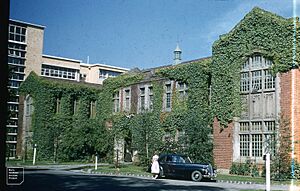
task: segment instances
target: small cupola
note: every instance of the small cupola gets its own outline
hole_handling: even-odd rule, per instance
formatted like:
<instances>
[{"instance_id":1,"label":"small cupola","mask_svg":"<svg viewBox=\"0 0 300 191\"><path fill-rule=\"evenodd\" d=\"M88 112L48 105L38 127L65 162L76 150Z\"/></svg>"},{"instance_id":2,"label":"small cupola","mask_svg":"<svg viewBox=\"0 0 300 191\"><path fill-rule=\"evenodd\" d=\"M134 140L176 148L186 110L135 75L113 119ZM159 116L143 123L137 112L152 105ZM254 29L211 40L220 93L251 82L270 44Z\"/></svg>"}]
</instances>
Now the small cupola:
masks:
<instances>
[{"instance_id":1,"label":"small cupola","mask_svg":"<svg viewBox=\"0 0 300 191\"><path fill-rule=\"evenodd\" d=\"M179 64L181 61L181 54L182 52L180 48L179 47L178 42L176 48L174 51L174 65Z\"/></svg>"}]
</instances>

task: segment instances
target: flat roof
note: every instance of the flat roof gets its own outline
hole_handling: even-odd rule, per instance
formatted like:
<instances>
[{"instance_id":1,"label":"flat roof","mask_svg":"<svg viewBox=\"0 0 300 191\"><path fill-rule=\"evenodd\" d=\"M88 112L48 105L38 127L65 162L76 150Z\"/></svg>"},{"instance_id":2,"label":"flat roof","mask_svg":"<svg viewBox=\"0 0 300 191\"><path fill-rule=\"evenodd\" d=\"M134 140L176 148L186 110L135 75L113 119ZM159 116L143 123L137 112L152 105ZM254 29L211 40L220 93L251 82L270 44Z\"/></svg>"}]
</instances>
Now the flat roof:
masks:
<instances>
[{"instance_id":1,"label":"flat roof","mask_svg":"<svg viewBox=\"0 0 300 191\"><path fill-rule=\"evenodd\" d=\"M76 64L76 67L73 67L68 65L62 64L64 65L57 63L55 63L43 62L42 65L56 66L57 67L71 69L76 70L80 70L79 64L78 67Z\"/></svg>"},{"instance_id":2,"label":"flat roof","mask_svg":"<svg viewBox=\"0 0 300 191\"><path fill-rule=\"evenodd\" d=\"M91 67L96 66L106 67L109 68L123 70L128 71L131 69L119 67L110 65L95 63L97 64L90 64L84 63L80 63L80 65L85 66Z\"/></svg>"},{"instance_id":3,"label":"flat roof","mask_svg":"<svg viewBox=\"0 0 300 191\"><path fill-rule=\"evenodd\" d=\"M82 61L81 60L77 60L63 57L54 56L43 54L42 57L49 58L51 58L61 60L69 61L81 63Z\"/></svg>"},{"instance_id":4,"label":"flat roof","mask_svg":"<svg viewBox=\"0 0 300 191\"><path fill-rule=\"evenodd\" d=\"M39 28L43 29L47 28L45 26L31 23L18 20L13 19L9 19L9 21L15 22L23 24L30 26Z\"/></svg>"}]
</instances>

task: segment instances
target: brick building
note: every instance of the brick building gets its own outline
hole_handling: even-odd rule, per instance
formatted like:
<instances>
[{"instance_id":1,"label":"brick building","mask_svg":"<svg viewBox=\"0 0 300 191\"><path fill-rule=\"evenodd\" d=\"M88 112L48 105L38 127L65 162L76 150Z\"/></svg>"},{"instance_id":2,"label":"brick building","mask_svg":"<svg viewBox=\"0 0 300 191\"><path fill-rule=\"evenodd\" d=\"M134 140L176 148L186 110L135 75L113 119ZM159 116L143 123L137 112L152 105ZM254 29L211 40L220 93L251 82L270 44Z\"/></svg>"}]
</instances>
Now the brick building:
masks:
<instances>
[{"instance_id":1,"label":"brick building","mask_svg":"<svg viewBox=\"0 0 300 191\"><path fill-rule=\"evenodd\" d=\"M250 160L260 165L264 164L263 157L267 152L274 154L276 149L280 148L279 134L291 137L291 141L295 142L294 147L296 161L300 161L299 145L300 115L299 111L300 91L299 79L300 75L299 69L291 67L281 72L272 73L272 69L278 67L278 61L289 55L289 62L285 62L281 65L288 66L292 61L292 51L288 52L284 55L276 49L281 42L280 38L283 38L292 45L292 28L287 29L286 25L291 25L291 19L286 19L255 7L250 13L227 34L223 35L217 42L224 40L227 47L234 47L235 40L243 37L244 34L248 34L245 46L248 52L243 55L239 55L241 59L236 75L240 75L240 86L239 95L241 99L241 106L242 110L240 116L235 116L226 128L220 128L220 124L217 118L214 119L214 154L215 162L219 169L229 169L233 162L242 163ZM264 33L259 33L264 26L268 26L271 31L281 30L284 31L273 36L263 37L271 40L259 46L257 35L264 35L269 31L263 29ZM227 59L230 63L237 59L232 53ZM242 52L243 43L241 42L240 48L230 50L233 52ZM284 129L283 121L288 121L287 130ZM215 45L214 52L218 51L219 47ZM294 128L294 141L291 133ZM271 42L277 45L272 47ZM284 36L285 31L289 36ZM284 50L289 50L287 46ZM270 56L270 54L279 56ZM213 61L215 56L213 53Z\"/></svg>"},{"instance_id":2,"label":"brick building","mask_svg":"<svg viewBox=\"0 0 300 191\"><path fill-rule=\"evenodd\" d=\"M214 162L218 169L223 169L228 171L233 162L245 162L250 159L257 164L264 164L263 155L267 152L273 153L278 147L276 140L281 127L279 122L285 119L289 121L289 130L284 133L292 135L292 129L294 129L295 155L296 160L300 163L300 148L299 144L300 118L300 73L298 68L289 68L284 71L272 73L272 68L276 65L278 61L283 59L282 53L276 50L276 46L272 46L267 43L264 47L258 46L256 36L261 32L263 27L269 28L269 30L288 30L287 25L290 20L278 16L255 7L250 13L227 34L222 36L214 43L212 58L198 59L181 63L181 51L178 45L174 52L174 65L189 65L195 63L201 64L205 59L211 61L211 81L209 78L205 79L210 86L206 99L208 103L213 104L211 99L212 93L217 88L216 83L219 73L215 72L220 67L228 67L220 64L220 60L225 63L231 63L238 59L238 63L232 67L234 67L229 75L218 81L224 83L231 77L231 82L238 85L238 90L233 89L231 93L240 98L241 104L236 109L241 110L240 115L234 116L229 121L229 126L222 128L216 115L212 125L213 150ZM179 95L188 99L189 90L194 85L178 80L164 78L160 78L154 74L158 69L173 67L172 65L157 68L134 72L137 74L143 74L144 78L142 80L126 86L118 87L111 96L112 103L106 103L112 105L111 113L130 113L136 115L143 112L144 110L151 111L154 103L155 94L153 90L153 86L154 82L159 82L163 89L162 98L161 113L171 113L174 105L173 94L176 90ZM230 54L223 57L216 54L226 52L227 46L235 45L240 43L235 39L242 39L247 49L247 54L238 48L230 50ZM126 146L122 143L117 143L116 146L119 151L121 161L127 151ZM277 42L274 43L280 44L277 37L268 36L266 38ZM177 131L175 135L174 140L178 139L184 132ZM289 36L282 36L278 33L279 36L287 41L290 40ZM220 41L226 46L221 48L217 46ZM273 57L266 53L266 50L277 55ZM255 23L263 23L263 21L271 25L260 25ZM248 34L248 39L243 39L243 34ZM234 53L239 55L239 58L234 57ZM100 76L104 76L100 69ZM290 63L285 63L282 65L287 65ZM114 126L109 122L109 126ZM219 56L223 59L218 60ZM106 76L110 75L105 73Z\"/></svg>"}]
</instances>

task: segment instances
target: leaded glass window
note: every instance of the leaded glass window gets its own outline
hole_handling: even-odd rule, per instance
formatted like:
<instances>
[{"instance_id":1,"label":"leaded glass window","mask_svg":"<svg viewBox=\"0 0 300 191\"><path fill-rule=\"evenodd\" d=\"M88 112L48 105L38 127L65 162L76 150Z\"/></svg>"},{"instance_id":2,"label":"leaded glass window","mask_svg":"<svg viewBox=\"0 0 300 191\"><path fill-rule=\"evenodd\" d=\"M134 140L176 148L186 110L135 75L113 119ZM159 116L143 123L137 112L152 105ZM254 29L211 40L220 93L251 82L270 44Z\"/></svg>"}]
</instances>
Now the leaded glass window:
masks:
<instances>
[{"instance_id":1,"label":"leaded glass window","mask_svg":"<svg viewBox=\"0 0 300 191\"><path fill-rule=\"evenodd\" d=\"M240 157L260 157L267 152L272 152L273 154L275 150L276 114L276 109L275 105L276 101L276 76L272 75L270 68L273 63L270 59L265 58L259 54L255 54L249 57L241 66L240 75L240 91L242 112L241 113L239 125Z\"/></svg>"}]
</instances>

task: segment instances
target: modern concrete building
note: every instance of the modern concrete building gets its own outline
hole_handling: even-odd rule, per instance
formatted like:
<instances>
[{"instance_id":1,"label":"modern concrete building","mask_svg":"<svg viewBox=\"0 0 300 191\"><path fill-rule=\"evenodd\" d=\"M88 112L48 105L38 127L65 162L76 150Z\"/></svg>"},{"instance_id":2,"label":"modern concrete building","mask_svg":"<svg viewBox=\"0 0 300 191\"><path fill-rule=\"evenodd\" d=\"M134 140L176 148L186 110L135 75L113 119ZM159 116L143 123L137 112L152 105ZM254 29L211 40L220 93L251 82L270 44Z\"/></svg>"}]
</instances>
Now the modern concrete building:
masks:
<instances>
[{"instance_id":1,"label":"modern concrete building","mask_svg":"<svg viewBox=\"0 0 300 191\"><path fill-rule=\"evenodd\" d=\"M110 77L115 77L123 73L128 71L128 69L119 67L102 64L96 64L80 63L80 76L82 80L89 83L102 84L104 80Z\"/></svg>"},{"instance_id":2,"label":"modern concrete building","mask_svg":"<svg viewBox=\"0 0 300 191\"><path fill-rule=\"evenodd\" d=\"M13 91L14 96L10 96L8 103L8 109L12 112L7 124L7 156L13 159L16 155L16 150L18 129L19 107L19 96L18 89L21 83L28 75L30 71L39 72L42 61L43 38L45 26L28 23L14 20L10 20L9 25L8 60L8 64L11 71L10 75L9 84L9 89Z\"/></svg>"},{"instance_id":3,"label":"modern concrete building","mask_svg":"<svg viewBox=\"0 0 300 191\"><path fill-rule=\"evenodd\" d=\"M17 137L18 133L18 124L22 123L22 121L18 122L19 116L19 102L20 102L18 90L20 85L32 71L39 75L51 78L63 79L77 81L83 81L89 83L102 84L105 79L109 77L113 77L128 71L129 69L112 66L100 64L84 64L82 61L73 59L47 55L43 54L44 32L46 27L39 25L10 19L9 24L8 62L11 73L9 81L9 89L14 90L14 96L9 97L8 108L11 112L11 116L7 124L7 156L11 158L15 158L16 154Z\"/></svg>"}]
</instances>

